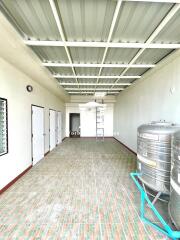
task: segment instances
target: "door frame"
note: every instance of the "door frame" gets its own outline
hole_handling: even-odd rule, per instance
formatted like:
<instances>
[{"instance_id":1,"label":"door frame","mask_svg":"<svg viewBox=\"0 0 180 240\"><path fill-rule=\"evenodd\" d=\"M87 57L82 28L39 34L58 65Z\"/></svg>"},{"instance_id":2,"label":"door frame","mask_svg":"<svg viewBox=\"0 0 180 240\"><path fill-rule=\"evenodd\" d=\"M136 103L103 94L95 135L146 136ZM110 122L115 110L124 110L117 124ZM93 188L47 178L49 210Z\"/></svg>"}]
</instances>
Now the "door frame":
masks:
<instances>
[{"instance_id":1,"label":"door frame","mask_svg":"<svg viewBox=\"0 0 180 240\"><path fill-rule=\"evenodd\" d=\"M56 113L57 111L55 109L49 108L49 152L53 150L50 150L50 111L55 111L55 115ZM55 138L55 142L56 144L56 140ZM55 116L55 117L56 117L57 116ZM56 148L56 145L55 146Z\"/></svg>"},{"instance_id":2,"label":"door frame","mask_svg":"<svg viewBox=\"0 0 180 240\"><path fill-rule=\"evenodd\" d=\"M60 135L59 137L57 134L57 138L61 137L60 138L60 142L55 144L57 145L56 146L58 146L60 143L61 145L62 139L62 111L56 111L57 117L60 112L60 117L59 122L60 124L61 122L61 126L59 123L59 128L61 134ZM58 135L58 132L57 133Z\"/></svg>"},{"instance_id":3,"label":"door frame","mask_svg":"<svg viewBox=\"0 0 180 240\"><path fill-rule=\"evenodd\" d=\"M33 119L33 107L38 107L43 109L43 114L44 112L45 107L39 106L40 105L31 104L31 155L32 167L33 165L33 128L32 124L33 120L32 117ZM45 134L44 136L44 151L45 149ZM45 113L44 115L44 124L43 122L45 128ZM44 154L45 156L45 151Z\"/></svg>"},{"instance_id":4,"label":"door frame","mask_svg":"<svg viewBox=\"0 0 180 240\"><path fill-rule=\"evenodd\" d=\"M56 111L56 122L57 126L56 127L59 125L59 130L60 128L60 124L59 124L60 123L60 119L58 118L59 112L61 116L61 111ZM59 138L59 143L57 143L58 142L59 134L57 130L58 130L57 128L56 131L56 137L57 137L56 141L56 148L61 142ZM58 119L59 121L59 123L58 123Z\"/></svg>"}]
</instances>

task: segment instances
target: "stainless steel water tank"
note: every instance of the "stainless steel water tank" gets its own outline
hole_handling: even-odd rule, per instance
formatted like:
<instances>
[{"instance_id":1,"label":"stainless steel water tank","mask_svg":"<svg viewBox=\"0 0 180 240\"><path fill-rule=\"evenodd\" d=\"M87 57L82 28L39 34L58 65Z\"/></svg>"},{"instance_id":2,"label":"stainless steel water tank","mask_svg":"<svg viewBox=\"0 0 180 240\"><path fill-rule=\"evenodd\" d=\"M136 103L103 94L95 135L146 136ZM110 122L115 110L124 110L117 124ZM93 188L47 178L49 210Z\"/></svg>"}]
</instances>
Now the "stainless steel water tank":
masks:
<instances>
[{"instance_id":1,"label":"stainless steel water tank","mask_svg":"<svg viewBox=\"0 0 180 240\"><path fill-rule=\"evenodd\" d=\"M141 181L147 186L153 190L164 193L165 194L169 194L170 188L170 181L171 159L171 142L172 134L178 130L179 130L179 126L171 123L163 122L151 122L153 123L141 125L138 129L137 155L137 171L142 174L140 177Z\"/></svg>"},{"instance_id":2,"label":"stainless steel water tank","mask_svg":"<svg viewBox=\"0 0 180 240\"><path fill-rule=\"evenodd\" d=\"M180 131L176 132L178 133L175 133L172 139L172 158L171 177L171 183L170 196L169 209L169 213L171 217L172 220L178 229L180 229Z\"/></svg>"}]
</instances>

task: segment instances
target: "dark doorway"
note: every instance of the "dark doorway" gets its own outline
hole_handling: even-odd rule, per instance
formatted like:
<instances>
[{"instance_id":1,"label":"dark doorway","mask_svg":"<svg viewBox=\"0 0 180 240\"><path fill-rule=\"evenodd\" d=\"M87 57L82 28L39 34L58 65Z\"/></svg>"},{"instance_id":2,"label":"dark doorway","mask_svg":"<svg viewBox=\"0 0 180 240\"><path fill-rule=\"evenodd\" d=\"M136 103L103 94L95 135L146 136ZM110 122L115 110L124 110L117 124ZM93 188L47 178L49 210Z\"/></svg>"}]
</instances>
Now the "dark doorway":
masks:
<instances>
[{"instance_id":1,"label":"dark doorway","mask_svg":"<svg viewBox=\"0 0 180 240\"><path fill-rule=\"evenodd\" d=\"M78 113L70 113L70 135L68 136L73 137L80 137L80 114Z\"/></svg>"}]
</instances>

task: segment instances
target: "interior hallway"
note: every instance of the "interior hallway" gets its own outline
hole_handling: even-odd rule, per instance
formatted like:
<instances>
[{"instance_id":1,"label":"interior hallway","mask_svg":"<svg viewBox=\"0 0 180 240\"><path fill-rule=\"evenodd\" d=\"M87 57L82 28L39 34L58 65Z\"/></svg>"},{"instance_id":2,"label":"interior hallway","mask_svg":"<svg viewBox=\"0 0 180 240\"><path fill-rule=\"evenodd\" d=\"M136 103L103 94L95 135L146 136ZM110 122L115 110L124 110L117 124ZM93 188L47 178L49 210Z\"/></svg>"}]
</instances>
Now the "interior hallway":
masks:
<instances>
[{"instance_id":1,"label":"interior hallway","mask_svg":"<svg viewBox=\"0 0 180 240\"><path fill-rule=\"evenodd\" d=\"M102 239L123 240L135 239L140 240L153 239L167 239L151 228L141 222L138 215L139 205L139 196L133 183L129 176L130 172L136 169L136 165L135 156L115 140L113 138L105 139L105 142L96 142L95 139L81 138L79 139L67 139L40 162L33 167L30 171L21 178L10 188L0 196L0 239L3 240L21 239L25 240L38 239L57 239L62 240L87 239L98 240Z\"/></svg>"}]
</instances>

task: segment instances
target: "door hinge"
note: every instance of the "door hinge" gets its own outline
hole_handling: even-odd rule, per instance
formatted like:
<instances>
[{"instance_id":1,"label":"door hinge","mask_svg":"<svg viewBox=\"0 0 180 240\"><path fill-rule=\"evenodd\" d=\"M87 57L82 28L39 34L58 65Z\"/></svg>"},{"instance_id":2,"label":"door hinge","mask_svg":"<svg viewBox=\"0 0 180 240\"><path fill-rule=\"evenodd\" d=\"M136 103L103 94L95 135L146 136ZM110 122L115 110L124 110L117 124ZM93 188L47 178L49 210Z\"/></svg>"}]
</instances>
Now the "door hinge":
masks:
<instances>
[{"instance_id":1,"label":"door hinge","mask_svg":"<svg viewBox=\"0 0 180 240\"><path fill-rule=\"evenodd\" d=\"M32 139L33 137L33 132L32 134Z\"/></svg>"}]
</instances>

